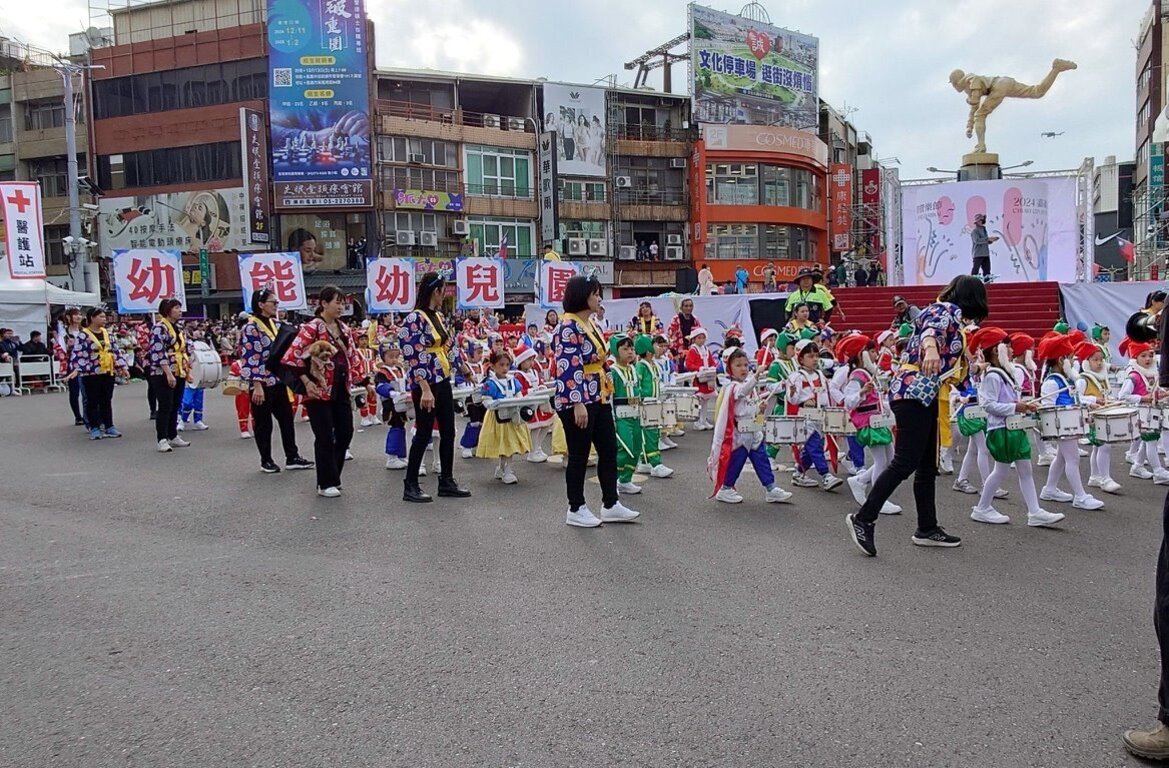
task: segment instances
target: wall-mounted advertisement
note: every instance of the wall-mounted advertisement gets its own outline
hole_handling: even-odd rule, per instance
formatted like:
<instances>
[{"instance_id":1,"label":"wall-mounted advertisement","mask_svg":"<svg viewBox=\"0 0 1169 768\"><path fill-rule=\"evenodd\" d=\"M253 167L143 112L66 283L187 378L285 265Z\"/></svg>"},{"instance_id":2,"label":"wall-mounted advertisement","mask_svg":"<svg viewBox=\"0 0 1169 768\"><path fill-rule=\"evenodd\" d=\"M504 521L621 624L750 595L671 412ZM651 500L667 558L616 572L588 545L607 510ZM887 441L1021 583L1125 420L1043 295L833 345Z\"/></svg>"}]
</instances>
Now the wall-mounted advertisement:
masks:
<instances>
[{"instance_id":1,"label":"wall-mounted advertisement","mask_svg":"<svg viewBox=\"0 0 1169 768\"><path fill-rule=\"evenodd\" d=\"M366 33L364 0L268 0L269 84L271 147L276 208L333 207L370 207L373 202L371 170L368 43Z\"/></svg>"},{"instance_id":2,"label":"wall-mounted advertisement","mask_svg":"<svg viewBox=\"0 0 1169 768\"><path fill-rule=\"evenodd\" d=\"M543 85L545 116L543 130L555 132L558 174L565 176L606 176L606 132L605 93L604 89L549 83Z\"/></svg>"},{"instance_id":3,"label":"wall-mounted advertisement","mask_svg":"<svg viewBox=\"0 0 1169 768\"><path fill-rule=\"evenodd\" d=\"M972 234L975 216L985 214L987 234L998 239L990 244L991 274L997 282L1076 281L1079 257L1076 193L1076 178L1048 178L958 182L902 188L902 214L904 282L911 285L945 284L958 275L972 272Z\"/></svg>"},{"instance_id":4,"label":"wall-mounted advertisement","mask_svg":"<svg viewBox=\"0 0 1169 768\"><path fill-rule=\"evenodd\" d=\"M346 268L348 259L348 239L345 214L315 214L304 213L300 214L281 214L280 219L281 236L277 245L290 252L294 251L300 254L305 273L333 271Z\"/></svg>"},{"instance_id":5,"label":"wall-mounted advertisement","mask_svg":"<svg viewBox=\"0 0 1169 768\"><path fill-rule=\"evenodd\" d=\"M819 121L818 88L818 38L697 5L690 4L693 117L697 122L778 125L803 130L814 130Z\"/></svg>"},{"instance_id":6,"label":"wall-mounted advertisement","mask_svg":"<svg viewBox=\"0 0 1169 768\"><path fill-rule=\"evenodd\" d=\"M126 197L101 197L99 204L98 225L101 256L109 258L115 250L146 249L162 249L193 253L205 249L212 253L263 248L251 242L249 209L246 190L240 187Z\"/></svg>"}]
</instances>

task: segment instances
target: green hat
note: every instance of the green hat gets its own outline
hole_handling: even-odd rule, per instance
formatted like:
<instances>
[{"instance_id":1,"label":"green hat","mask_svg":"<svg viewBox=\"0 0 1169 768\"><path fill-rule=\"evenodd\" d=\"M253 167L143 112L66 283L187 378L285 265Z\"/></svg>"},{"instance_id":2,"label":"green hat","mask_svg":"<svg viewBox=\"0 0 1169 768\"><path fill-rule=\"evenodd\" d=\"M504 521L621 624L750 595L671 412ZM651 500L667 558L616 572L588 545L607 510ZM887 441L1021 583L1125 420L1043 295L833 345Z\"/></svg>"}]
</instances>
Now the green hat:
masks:
<instances>
[{"instance_id":1,"label":"green hat","mask_svg":"<svg viewBox=\"0 0 1169 768\"><path fill-rule=\"evenodd\" d=\"M805 340L814 339L818 333L814 329L810 328L805 328L800 331L800 339Z\"/></svg>"},{"instance_id":2,"label":"green hat","mask_svg":"<svg viewBox=\"0 0 1169 768\"><path fill-rule=\"evenodd\" d=\"M1109 329L1107 327L1099 324L1095 324L1091 330L1091 338L1096 341L1100 340L1104 331Z\"/></svg>"},{"instance_id":3,"label":"green hat","mask_svg":"<svg viewBox=\"0 0 1169 768\"><path fill-rule=\"evenodd\" d=\"M898 338L905 338L913 334L913 326L909 323L904 323L899 326L898 331Z\"/></svg>"},{"instance_id":4,"label":"green hat","mask_svg":"<svg viewBox=\"0 0 1169 768\"><path fill-rule=\"evenodd\" d=\"M781 350L795 343L795 339L786 333L781 333L777 336L776 347Z\"/></svg>"},{"instance_id":5,"label":"green hat","mask_svg":"<svg viewBox=\"0 0 1169 768\"><path fill-rule=\"evenodd\" d=\"M1060 321L1055 324L1053 329L1056 333L1063 334L1067 334L1069 331L1069 326L1065 321Z\"/></svg>"},{"instance_id":6,"label":"green hat","mask_svg":"<svg viewBox=\"0 0 1169 768\"><path fill-rule=\"evenodd\" d=\"M623 333L617 333L610 338L609 347L610 354L615 357L617 356L619 346L624 342L629 340L629 336Z\"/></svg>"},{"instance_id":7,"label":"green hat","mask_svg":"<svg viewBox=\"0 0 1169 768\"><path fill-rule=\"evenodd\" d=\"M645 334L641 334L635 339L634 346L635 352L639 357L653 351L653 340L651 336Z\"/></svg>"}]
</instances>

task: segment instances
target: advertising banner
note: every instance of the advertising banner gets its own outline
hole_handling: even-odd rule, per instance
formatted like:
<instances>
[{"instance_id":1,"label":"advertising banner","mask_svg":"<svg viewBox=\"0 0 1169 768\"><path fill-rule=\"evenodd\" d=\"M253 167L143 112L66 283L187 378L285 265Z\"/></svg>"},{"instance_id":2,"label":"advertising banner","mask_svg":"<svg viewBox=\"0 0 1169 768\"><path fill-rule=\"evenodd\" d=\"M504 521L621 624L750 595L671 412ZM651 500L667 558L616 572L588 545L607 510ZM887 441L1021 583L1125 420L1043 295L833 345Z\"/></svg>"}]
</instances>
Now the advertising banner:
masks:
<instances>
[{"instance_id":1,"label":"advertising banner","mask_svg":"<svg viewBox=\"0 0 1169 768\"><path fill-rule=\"evenodd\" d=\"M115 251L112 256L112 271L118 314L137 314L157 312L161 299L177 298L185 311L187 307L180 250L133 249Z\"/></svg>"},{"instance_id":2,"label":"advertising banner","mask_svg":"<svg viewBox=\"0 0 1169 768\"><path fill-rule=\"evenodd\" d=\"M282 247L287 251L296 251L300 252L303 268L307 271L333 271L347 268L348 244L345 214L312 213L280 214L281 241L276 247Z\"/></svg>"},{"instance_id":3,"label":"advertising banner","mask_svg":"<svg viewBox=\"0 0 1169 768\"><path fill-rule=\"evenodd\" d=\"M956 275L970 273L972 266L972 231L976 214L986 214L988 235L999 239L990 244L992 278L1000 282L1060 281L1076 282L1079 259L1079 228L1077 223L1076 184L1075 178L1037 178L962 182L902 187L902 222L904 282L911 285L946 284Z\"/></svg>"},{"instance_id":4,"label":"advertising banner","mask_svg":"<svg viewBox=\"0 0 1169 768\"><path fill-rule=\"evenodd\" d=\"M268 171L268 136L263 112L241 107L240 112L242 167L247 207L248 234L249 242L265 246L271 241L271 225L269 213L271 205Z\"/></svg>"},{"instance_id":5,"label":"advertising banner","mask_svg":"<svg viewBox=\"0 0 1169 768\"><path fill-rule=\"evenodd\" d=\"M457 306L461 309L496 309L504 307L505 283L505 270L504 259L497 257L479 257L475 258L459 258L456 263L456 288Z\"/></svg>"},{"instance_id":6,"label":"advertising banner","mask_svg":"<svg viewBox=\"0 0 1169 768\"><path fill-rule=\"evenodd\" d=\"M558 173L570 176L606 176L606 133L605 90L596 88L545 83L543 87L545 119L543 130L555 134Z\"/></svg>"},{"instance_id":7,"label":"advertising banner","mask_svg":"<svg viewBox=\"0 0 1169 768\"><path fill-rule=\"evenodd\" d=\"M7 250L8 274L13 280L45 278L45 260L43 236L43 222L41 192L38 182L5 182L0 185L0 200L2 204Z\"/></svg>"},{"instance_id":8,"label":"advertising banner","mask_svg":"<svg viewBox=\"0 0 1169 768\"><path fill-rule=\"evenodd\" d=\"M558 140L556 131L547 131L539 135L539 151L538 155L540 170L539 191L541 239L545 245L558 239L559 228L558 213Z\"/></svg>"},{"instance_id":9,"label":"advertising banner","mask_svg":"<svg viewBox=\"0 0 1169 768\"><path fill-rule=\"evenodd\" d=\"M863 219L866 240L865 245L871 257L876 258L880 257L883 251L881 231L882 225L880 214L881 188L880 168L862 170L861 183L861 202L864 210Z\"/></svg>"},{"instance_id":10,"label":"advertising banner","mask_svg":"<svg viewBox=\"0 0 1169 768\"><path fill-rule=\"evenodd\" d=\"M263 253L239 254L238 259L243 301L243 306L250 307L252 295L255 291L266 288L274 292L281 309L292 310L305 310L308 306L308 297L305 284L300 253L295 252Z\"/></svg>"},{"instance_id":11,"label":"advertising banner","mask_svg":"<svg viewBox=\"0 0 1169 768\"><path fill-rule=\"evenodd\" d=\"M542 261L540 265L539 291L538 302L542 308L562 308L565 290L569 279L583 272L581 264L573 262L562 262Z\"/></svg>"},{"instance_id":12,"label":"advertising banner","mask_svg":"<svg viewBox=\"0 0 1169 768\"><path fill-rule=\"evenodd\" d=\"M846 251L852 248L851 236L852 222L853 172L852 167L846 164L834 164L830 167L829 176L830 212L830 229L832 241L831 247L833 251Z\"/></svg>"},{"instance_id":13,"label":"advertising banner","mask_svg":"<svg viewBox=\"0 0 1169 768\"><path fill-rule=\"evenodd\" d=\"M269 96L272 166L276 208L333 207L370 207L373 203L371 159L368 46L364 0L268 0Z\"/></svg>"},{"instance_id":14,"label":"advertising banner","mask_svg":"<svg viewBox=\"0 0 1169 768\"><path fill-rule=\"evenodd\" d=\"M703 124L701 128L706 149L784 153L803 157L813 161L825 169L828 165L828 146L813 133L815 126L803 131L779 126L757 126L726 124Z\"/></svg>"},{"instance_id":15,"label":"advertising banner","mask_svg":"<svg viewBox=\"0 0 1169 768\"><path fill-rule=\"evenodd\" d=\"M695 4L690 4L693 117L697 122L777 125L804 130L819 124L818 81L818 39L813 37Z\"/></svg>"},{"instance_id":16,"label":"advertising banner","mask_svg":"<svg viewBox=\"0 0 1169 768\"><path fill-rule=\"evenodd\" d=\"M459 212L463 211L463 197L461 193L453 193L441 191L432 191L417 189L394 189L395 209Z\"/></svg>"},{"instance_id":17,"label":"advertising banner","mask_svg":"<svg viewBox=\"0 0 1169 768\"><path fill-rule=\"evenodd\" d=\"M393 312L409 312L414 309L417 288L414 261L403 258L374 258L367 261L366 307L370 314L383 314Z\"/></svg>"},{"instance_id":18,"label":"advertising banner","mask_svg":"<svg viewBox=\"0 0 1169 768\"><path fill-rule=\"evenodd\" d=\"M206 248L210 253L257 249L250 239L248 204L244 187L207 189L190 192L164 193L131 197L102 197L99 202L98 225L101 229L99 239L102 256L107 258L116 250L139 249L174 249L182 252L195 253Z\"/></svg>"}]
</instances>

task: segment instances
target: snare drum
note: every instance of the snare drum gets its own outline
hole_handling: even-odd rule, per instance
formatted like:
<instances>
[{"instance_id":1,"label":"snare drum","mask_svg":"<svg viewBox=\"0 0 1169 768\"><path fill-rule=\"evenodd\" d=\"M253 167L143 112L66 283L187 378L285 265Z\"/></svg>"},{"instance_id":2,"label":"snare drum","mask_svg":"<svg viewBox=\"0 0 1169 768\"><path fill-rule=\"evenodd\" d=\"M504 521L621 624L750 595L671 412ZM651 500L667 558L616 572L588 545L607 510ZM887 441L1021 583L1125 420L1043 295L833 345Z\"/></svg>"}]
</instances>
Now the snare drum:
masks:
<instances>
[{"instance_id":1,"label":"snare drum","mask_svg":"<svg viewBox=\"0 0 1169 768\"><path fill-rule=\"evenodd\" d=\"M801 415L774 415L767 417L764 424L765 442L774 445L795 445L804 443L808 438L807 419Z\"/></svg>"},{"instance_id":2,"label":"snare drum","mask_svg":"<svg viewBox=\"0 0 1169 768\"><path fill-rule=\"evenodd\" d=\"M855 433L855 427L847 416L845 409L834 407L821 408L821 424L825 433L831 435L842 435L849 434L849 427L853 427L852 433Z\"/></svg>"},{"instance_id":3,"label":"snare drum","mask_svg":"<svg viewBox=\"0 0 1169 768\"><path fill-rule=\"evenodd\" d=\"M678 423L678 412L676 400L666 400L662 402L662 426L668 429L672 429L676 427Z\"/></svg>"},{"instance_id":4,"label":"snare drum","mask_svg":"<svg viewBox=\"0 0 1169 768\"><path fill-rule=\"evenodd\" d=\"M1101 443L1129 443L1137 436L1139 419L1137 409L1129 407L1114 407L1095 411L1092 415L1096 440Z\"/></svg>"},{"instance_id":5,"label":"snare drum","mask_svg":"<svg viewBox=\"0 0 1169 768\"><path fill-rule=\"evenodd\" d=\"M870 429L892 429L895 425L895 418L889 414L878 414L871 417L868 425Z\"/></svg>"},{"instance_id":6,"label":"snare drum","mask_svg":"<svg viewBox=\"0 0 1169 768\"><path fill-rule=\"evenodd\" d=\"M984 407L976 405L968 405L960 411L965 418L971 420L984 420L988 418L987 410Z\"/></svg>"},{"instance_id":7,"label":"snare drum","mask_svg":"<svg viewBox=\"0 0 1169 768\"><path fill-rule=\"evenodd\" d=\"M195 389L205 389L217 387L222 379L222 365L219 355L212 350L209 345L202 341L195 341L191 343L192 351L190 362L190 375L187 387Z\"/></svg>"},{"instance_id":8,"label":"snare drum","mask_svg":"<svg viewBox=\"0 0 1169 768\"><path fill-rule=\"evenodd\" d=\"M1083 437L1087 432L1087 412L1085 408L1078 406L1052 406L1040 408L1038 413L1039 433L1041 439L1051 440Z\"/></svg>"},{"instance_id":9,"label":"snare drum","mask_svg":"<svg viewBox=\"0 0 1169 768\"><path fill-rule=\"evenodd\" d=\"M236 396L242 394L247 391L240 376L229 375L224 382L222 390L222 394L226 396Z\"/></svg>"},{"instance_id":10,"label":"snare drum","mask_svg":"<svg viewBox=\"0 0 1169 768\"><path fill-rule=\"evenodd\" d=\"M747 419L736 422L736 431L743 434L752 434L765 430L765 423L757 418L755 419Z\"/></svg>"},{"instance_id":11,"label":"snare drum","mask_svg":"<svg viewBox=\"0 0 1169 768\"><path fill-rule=\"evenodd\" d=\"M1005 418L1005 427L1009 430L1021 430L1034 429L1039 426L1035 417L1021 414L1015 414Z\"/></svg>"},{"instance_id":12,"label":"snare drum","mask_svg":"<svg viewBox=\"0 0 1169 768\"><path fill-rule=\"evenodd\" d=\"M1162 414L1162 408L1149 405L1141 405L1137 407L1140 430L1143 433L1149 433L1161 431L1163 423Z\"/></svg>"},{"instance_id":13,"label":"snare drum","mask_svg":"<svg viewBox=\"0 0 1169 768\"><path fill-rule=\"evenodd\" d=\"M697 421L700 410L699 401L696 395L676 395L673 399L675 406L676 419L680 422L693 422Z\"/></svg>"},{"instance_id":14,"label":"snare drum","mask_svg":"<svg viewBox=\"0 0 1169 768\"><path fill-rule=\"evenodd\" d=\"M640 408L640 419L642 427L648 429L660 429L664 424L664 404L656 400L646 400L641 403Z\"/></svg>"}]
</instances>

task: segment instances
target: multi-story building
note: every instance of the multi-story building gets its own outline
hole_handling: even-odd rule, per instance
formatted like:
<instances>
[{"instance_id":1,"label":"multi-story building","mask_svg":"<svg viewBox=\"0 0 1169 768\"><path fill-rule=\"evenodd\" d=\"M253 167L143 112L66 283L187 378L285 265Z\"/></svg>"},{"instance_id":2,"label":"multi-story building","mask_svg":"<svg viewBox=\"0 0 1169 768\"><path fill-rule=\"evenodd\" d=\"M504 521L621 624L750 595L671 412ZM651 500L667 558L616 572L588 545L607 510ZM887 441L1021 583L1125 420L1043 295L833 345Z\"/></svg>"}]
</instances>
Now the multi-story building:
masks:
<instances>
[{"instance_id":1,"label":"multi-story building","mask_svg":"<svg viewBox=\"0 0 1169 768\"><path fill-rule=\"evenodd\" d=\"M1132 180L1133 185L1135 260L1132 271L1135 278L1144 279L1164 272L1164 252L1169 244L1161 214L1164 210L1165 184L1164 137L1154 137L1157 120L1164 110L1167 79L1164 64L1167 59L1164 47L1169 42L1164 34L1165 22L1169 10L1161 0L1153 0L1142 20L1137 41L1135 163Z\"/></svg>"},{"instance_id":2,"label":"multi-story building","mask_svg":"<svg viewBox=\"0 0 1169 768\"><path fill-rule=\"evenodd\" d=\"M1094 244L1094 260L1097 278L1109 281L1127 280L1135 255L1133 231L1133 212L1132 185L1136 165L1132 162L1117 162L1116 156L1107 156L1102 164L1095 165L1093 186L1094 194L1093 207L1095 239Z\"/></svg>"}]
</instances>

